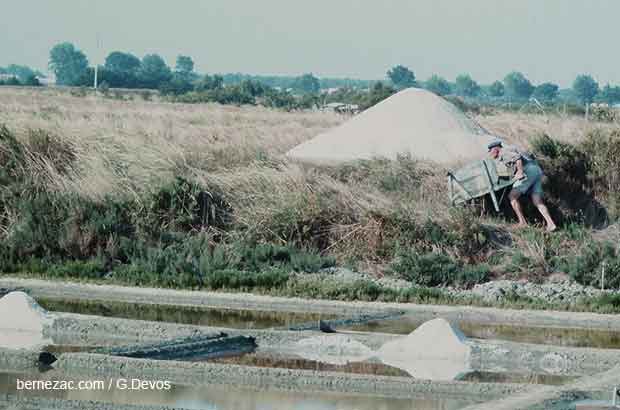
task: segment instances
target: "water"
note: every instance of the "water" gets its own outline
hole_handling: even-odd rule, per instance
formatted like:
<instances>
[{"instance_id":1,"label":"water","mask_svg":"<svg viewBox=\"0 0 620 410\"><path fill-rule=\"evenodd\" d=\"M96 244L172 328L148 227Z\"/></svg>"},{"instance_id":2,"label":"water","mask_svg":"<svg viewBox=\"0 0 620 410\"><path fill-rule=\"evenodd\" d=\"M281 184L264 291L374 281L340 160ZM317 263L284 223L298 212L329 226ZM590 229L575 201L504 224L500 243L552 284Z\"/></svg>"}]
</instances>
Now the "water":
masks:
<instances>
[{"instance_id":1,"label":"water","mask_svg":"<svg viewBox=\"0 0 620 410\"><path fill-rule=\"evenodd\" d=\"M406 371L382 363L373 359L360 362L352 362L342 365L338 365L284 355L257 351L259 352L232 357L213 359L208 362L260 367L280 368L361 374L381 376L412 377ZM501 373L474 371L459 376L457 380L475 383L508 383L554 385L562 385L574 381L576 377L554 375L511 373Z\"/></svg>"},{"instance_id":2,"label":"water","mask_svg":"<svg viewBox=\"0 0 620 410\"><path fill-rule=\"evenodd\" d=\"M475 403L474 401L454 398L422 397L411 399L400 399L387 397L330 393L300 392L286 392L214 385L195 387L191 386L171 385L170 390L124 390L122 380L103 380L103 388L99 389L92 385L90 390L78 391L17 391L17 380L76 380L53 371L45 373L37 373L25 374L5 372L0 374L0 395L5 394L75 400L91 400L119 404L168 406L175 408L210 410L367 410L455 410ZM129 380L127 385L132 386Z\"/></svg>"},{"instance_id":3,"label":"water","mask_svg":"<svg viewBox=\"0 0 620 410\"><path fill-rule=\"evenodd\" d=\"M207 326L243 329L263 329L275 327L287 327L295 324L313 322L319 319L327 320L336 318L336 315L324 315L313 313L303 313L204 308L163 305L137 304L113 302L70 300L42 299L37 301L47 310L100 316ZM490 340L494 339L518 342L573 347L584 347L614 349L620 349L620 332L597 330L544 327L534 327L507 325L484 325L460 320L457 325L467 337ZM367 323L339 328L339 330L349 330L398 334L409 334L424 322L410 316L405 316L398 319L373 321Z\"/></svg>"},{"instance_id":4,"label":"water","mask_svg":"<svg viewBox=\"0 0 620 410\"><path fill-rule=\"evenodd\" d=\"M620 332L583 329L577 329L546 327L534 327L507 325L485 325L463 321L455 323L467 337L490 340L495 339L516 342L572 347L584 347L610 349L620 349ZM409 334L424 322L409 316L405 316L398 319L390 320L375 321L364 324L347 327L348 330L397 334Z\"/></svg>"},{"instance_id":5,"label":"water","mask_svg":"<svg viewBox=\"0 0 620 410\"><path fill-rule=\"evenodd\" d=\"M244 329L263 329L275 327L287 327L295 324L318 321L320 319L334 319L336 315L324 315L312 313L277 312L263 311L205 308L164 305L139 304L114 302L46 299L42 298L37 300L42 307L50 311L140 320L229 328Z\"/></svg>"}]
</instances>

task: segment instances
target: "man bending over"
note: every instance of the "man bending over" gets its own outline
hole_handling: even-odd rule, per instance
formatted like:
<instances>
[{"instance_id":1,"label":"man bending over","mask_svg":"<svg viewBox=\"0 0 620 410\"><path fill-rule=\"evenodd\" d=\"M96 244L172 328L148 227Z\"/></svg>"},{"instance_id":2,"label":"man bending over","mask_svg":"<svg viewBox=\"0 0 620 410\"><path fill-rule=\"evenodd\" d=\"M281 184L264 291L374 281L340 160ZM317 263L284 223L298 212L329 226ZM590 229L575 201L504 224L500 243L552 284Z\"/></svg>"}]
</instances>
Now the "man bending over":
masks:
<instances>
[{"instance_id":1,"label":"man bending over","mask_svg":"<svg viewBox=\"0 0 620 410\"><path fill-rule=\"evenodd\" d=\"M546 224L546 230L551 232L557 229L556 225L551 217L547 208L542 199L543 194L542 183L543 171L536 161L513 147L504 149L501 141L495 141L488 145L488 149L491 156L494 160L504 163L508 169L513 170L515 182L509 195L511 205L517 216L519 222L518 227L527 226L527 222L523 214L519 199L523 195L529 195L532 201L545 220Z\"/></svg>"}]
</instances>

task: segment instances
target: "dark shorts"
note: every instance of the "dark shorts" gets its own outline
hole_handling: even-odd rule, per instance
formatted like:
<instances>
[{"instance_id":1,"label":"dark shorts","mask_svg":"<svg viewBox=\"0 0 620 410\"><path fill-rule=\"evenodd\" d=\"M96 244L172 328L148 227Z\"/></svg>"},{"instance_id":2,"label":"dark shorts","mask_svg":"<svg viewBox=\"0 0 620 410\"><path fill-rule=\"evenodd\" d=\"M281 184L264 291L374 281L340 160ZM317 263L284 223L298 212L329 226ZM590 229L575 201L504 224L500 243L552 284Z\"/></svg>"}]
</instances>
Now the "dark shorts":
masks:
<instances>
[{"instance_id":1,"label":"dark shorts","mask_svg":"<svg viewBox=\"0 0 620 410\"><path fill-rule=\"evenodd\" d=\"M513 191L517 192L521 195L533 195L535 194L539 196L543 196L542 180L543 174L542 170L538 164L534 163L529 163L524 166L524 172L527 177L522 183L516 182L513 186Z\"/></svg>"}]
</instances>

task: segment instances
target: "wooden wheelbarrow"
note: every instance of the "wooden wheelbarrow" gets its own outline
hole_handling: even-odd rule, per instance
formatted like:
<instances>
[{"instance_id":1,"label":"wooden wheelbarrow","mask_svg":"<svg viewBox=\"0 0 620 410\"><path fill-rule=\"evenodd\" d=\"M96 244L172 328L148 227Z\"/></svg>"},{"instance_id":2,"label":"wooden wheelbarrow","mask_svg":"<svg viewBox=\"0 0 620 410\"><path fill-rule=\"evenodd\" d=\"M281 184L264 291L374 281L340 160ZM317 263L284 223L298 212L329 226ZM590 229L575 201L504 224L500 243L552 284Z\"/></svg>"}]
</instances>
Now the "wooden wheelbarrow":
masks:
<instances>
[{"instance_id":1,"label":"wooden wheelbarrow","mask_svg":"<svg viewBox=\"0 0 620 410\"><path fill-rule=\"evenodd\" d=\"M508 170L499 170L496 162L491 159L484 159L467 165L457 170L448 172L448 192L451 205L458 205L474 199L483 197L488 194L491 196L496 212L500 210L499 205L503 199L507 188L511 186L514 182ZM498 200L497 192L502 191L501 195Z\"/></svg>"}]
</instances>

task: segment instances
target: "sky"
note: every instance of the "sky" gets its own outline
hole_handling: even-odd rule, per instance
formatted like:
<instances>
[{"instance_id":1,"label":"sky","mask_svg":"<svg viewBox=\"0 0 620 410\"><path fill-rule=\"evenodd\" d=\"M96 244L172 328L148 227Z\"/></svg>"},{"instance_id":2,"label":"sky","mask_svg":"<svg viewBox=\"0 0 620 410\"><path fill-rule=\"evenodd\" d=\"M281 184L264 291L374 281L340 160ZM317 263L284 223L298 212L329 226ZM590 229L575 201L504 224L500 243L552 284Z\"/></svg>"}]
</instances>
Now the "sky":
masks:
<instances>
[{"instance_id":1,"label":"sky","mask_svg":"<svg viewBox=\"0 0 620 410\"><path fill-rule=\"evenodd\" d=\"M368 79L383 79L387 70L398 63L407 66L423 81L435 73L452 81L458 74L467 73L482 84L502 79L509 71L521 71L535 84L550 81L567 88L578 74L589 73L600 83L620 84L620 59L617 20L620 15L620 0L606 0L330 0L180 0L176 1L132 0L6 0L1 8L0 39L0 65L25 64L46 71L50 48L60 42L69 41L85 52L91 63L102 63L109 52L118 50L131 52L140 57L150 53L159 53L172 67L178 54L190 55L196 63L196 71L203 73L241 72L255 74L296 75L311 72L320 77L342 77Z\"/></svg>"}]
</instances>

